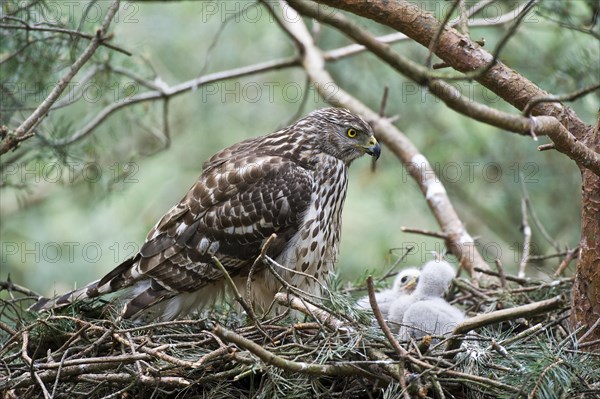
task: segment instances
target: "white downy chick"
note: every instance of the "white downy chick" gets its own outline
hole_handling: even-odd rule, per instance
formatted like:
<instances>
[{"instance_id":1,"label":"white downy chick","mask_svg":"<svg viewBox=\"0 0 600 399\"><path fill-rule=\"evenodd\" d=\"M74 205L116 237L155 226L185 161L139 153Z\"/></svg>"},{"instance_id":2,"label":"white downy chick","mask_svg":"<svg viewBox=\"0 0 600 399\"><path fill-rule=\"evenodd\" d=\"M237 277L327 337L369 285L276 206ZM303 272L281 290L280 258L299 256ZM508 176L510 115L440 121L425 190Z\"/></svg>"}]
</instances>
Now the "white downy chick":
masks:
<instances>
[{"instance_id":1,"label":"white downy chick","mask_svg":"<svg viewBox=\"0 0 600 399\"><path fill-rule=\"evenodd\" d=\"M388 318L391 304L399 298L410 295L415 289L419 278L420 272L417 268L408 268L399 272L394 281L393 285L390 289L386 289L376 294L376 300L379 308L384 318ZM357 306L366 309L371 309L371 308L368 296L365 296L357 301Z\"/></svg>"},{"instance_id":2,"label":"white downy chick","mask_svg":"<svg viewBox=\"0 0 600 399\"><path fill-rule=\"evenodd\" d=\"M433 298L428 300L418 301L410 306L404 315L403 324L400 329L399 334L402 339L414 338L418 339L426 335L445 335L451 333L461 322L465 320L465 316L463 312L450 304L442 298Z\"/></svg>"},{"instance_id":3,"label":"white downy chick","mask_svg":"<svg viewBox=\"0 0 600 399\"><path fill-rule=\"evenodd\" d=\"M463 312L451 305L443 299L444 293L448 288L455 274L454 270L448 262L442 261L430 261L424 265L415 292L406 300L393 303L390 312L390 319L402 323L399 333L402 340L410 337L419 338L427 334L442 335L452 331L465 318Z\"/></svg>"},{"instance_id":4,"label":"white downy chick","mask_svg":"<svg viewBox=\"0 0 600 399\"><path fill-rule=\"evenodd\" d=\"M418 301L434 298L441 298L448 287L455 274L451 265L444 261L435 260L426 263L422 268L418 283L413 294L399 298L391 304L389 312L389 320L396 323L402 323L404 315L410 306Z\"/></svg>"}]
</instances>

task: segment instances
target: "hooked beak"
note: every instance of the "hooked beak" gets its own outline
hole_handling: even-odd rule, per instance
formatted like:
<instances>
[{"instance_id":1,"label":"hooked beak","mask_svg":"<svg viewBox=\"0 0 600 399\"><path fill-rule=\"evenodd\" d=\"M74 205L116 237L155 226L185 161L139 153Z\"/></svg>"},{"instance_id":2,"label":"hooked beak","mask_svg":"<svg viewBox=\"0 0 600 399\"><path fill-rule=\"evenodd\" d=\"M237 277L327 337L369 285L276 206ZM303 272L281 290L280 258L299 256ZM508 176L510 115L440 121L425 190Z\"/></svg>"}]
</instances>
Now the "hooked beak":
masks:
<instances>
[{"instance_id":1,"label":"hooked beak","mask_svg":"<svg viewBox=\"0 0 600 399\"><path fill-rule=\"evenodd\" d=\"M381 152L381 147L380 145L375 138L376 137L371 137L370 141L368 145L364 147L366 153L370 155L375 157L376 161L380 156Z\"/></svg>"},{"instance_id":2,"label":"hooked beak","mask_svg":"<svg viewBox=\"0 0 600 399\"><path fill-rule=\"evenodd\" d=\"M418 282L418 278L412 278L405 286L404 288L406 292L411 293L414 291Z\"/></svg>"}]
</instances>

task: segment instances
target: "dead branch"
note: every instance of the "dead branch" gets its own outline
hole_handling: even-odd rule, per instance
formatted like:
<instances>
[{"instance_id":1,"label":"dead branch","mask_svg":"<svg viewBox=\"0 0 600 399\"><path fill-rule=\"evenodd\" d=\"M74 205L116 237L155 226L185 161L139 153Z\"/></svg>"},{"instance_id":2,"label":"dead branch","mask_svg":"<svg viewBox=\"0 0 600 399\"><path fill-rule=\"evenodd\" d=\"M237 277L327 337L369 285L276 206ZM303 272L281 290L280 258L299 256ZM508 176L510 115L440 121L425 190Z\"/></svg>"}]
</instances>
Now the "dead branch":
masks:
<instances>
[{"instance_id":1,"label":"dead branch","mask_svg":"<svg viewBox=\"0 0 600 399\"><path fill-rule=\"evenodd\" d=\"M265 349L261 346L229 330L217 325L212 332L225 341L231 342L244 349L246 349L261 359L266 364L281 368L290 372L295 372L312 375L343 376L363 375L365 374L361 369L352 365L341 364L331 365L327 365L312 363L290 361L274 354Z\"/></svg>"},{"instance_id":2,"label":"dead branch","mask_svg":"<svg viewBox=\"0 0 600 399\"><path fill-rule=\"evenodd\" d=\"M556 297L542 301L507 309L500 310L488 313L484 313L468 319L462 322L454 331L454 335L458 335L467 333L475 329L492 324L525 316L530 316L554 309L558 308L563 302L562 297ZM456 339L451 339L446 346L446 351L456 350L460 345L460 341Z\"/></svg>"},{"instance_id":3,"label":"dead branch","mask_svg":"<svg viewBox=\"0 0 600 399\"><path fill-rule=\"evenodd\" d=\"M91 35L78 31L69 29L54 27L46 27L32 26L22 19L7 15L0 18L3 20L9 20L17 22L22 25L0 24L0 28L12 30L21 30L41 32L59 33L82 38L91 41L95 39L95 35ZM124 49L106 42L101 42L100 45L111 49L131 57L132 53Z\"/></svg>"},{"instance_id":4,"label":"dead branch","mask_svg":"<svg viewBox=\"0 0 600 399\"><path fill-rule=\"evenodd\" d=\"M580 250L579 246L567 251L565 258L562 260L554 274L554 277L558 277L562 275L562 274L574 259L576 259Z\"/></svg>"}]
</instances>

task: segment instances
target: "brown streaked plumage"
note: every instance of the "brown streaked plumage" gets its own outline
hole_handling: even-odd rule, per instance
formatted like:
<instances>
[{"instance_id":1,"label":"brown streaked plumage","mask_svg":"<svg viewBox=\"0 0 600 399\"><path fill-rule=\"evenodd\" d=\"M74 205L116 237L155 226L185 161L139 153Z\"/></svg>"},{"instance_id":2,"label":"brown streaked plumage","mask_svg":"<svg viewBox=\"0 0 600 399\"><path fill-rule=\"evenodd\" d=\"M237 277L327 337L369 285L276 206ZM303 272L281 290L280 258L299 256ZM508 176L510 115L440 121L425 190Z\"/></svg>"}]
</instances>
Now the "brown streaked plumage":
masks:
<instances>
[{"instance_id":1,"label":"brown streaked plumage","mask_svg":"<svg viewBox=\"0 0 600 399\"><path fill-rule=\"evenodd\" d=\"M278 236L269 247L268 255L290 270L279 270L280 274L290 285L317 295L327 275L334 267L340 238L341 214L347 187L347 169L351 162L365 153L379 157L380 148L373 136L372 128L361 118L344 109L328 108L314 111L294 124L271 134L243 141L221 151L204 163L202 174L181 201L163 216L150 232L138 254L122 263L100 280L52 300L42 298L31 309L40 310L65 305L79 299L93 297L129 288L122 314L123 318L137 318L148 310L152 318L169 320L211 303L228 289L223 276L211 259L213 255L218 258L241 291L245 291L248 273L264 242L274 233ZM266 310L281 284L262 266L253 274L252 297L256 306Z\"/></svg>"}]
</instances>

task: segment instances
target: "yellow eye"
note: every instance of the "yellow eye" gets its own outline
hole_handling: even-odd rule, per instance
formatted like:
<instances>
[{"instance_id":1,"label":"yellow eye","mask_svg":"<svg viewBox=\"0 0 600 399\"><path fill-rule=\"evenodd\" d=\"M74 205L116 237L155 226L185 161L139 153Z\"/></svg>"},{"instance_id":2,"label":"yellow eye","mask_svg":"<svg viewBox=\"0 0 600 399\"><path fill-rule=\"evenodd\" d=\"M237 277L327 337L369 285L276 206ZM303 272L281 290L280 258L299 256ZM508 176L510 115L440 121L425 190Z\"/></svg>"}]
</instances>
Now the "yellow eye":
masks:
<instances>
[{"instance_id":1,"label":"yellow eye","mask_svg":"<svg viewBox=\"0 0 600 399\"><path fill-rule=\"evenodd\" d=\"M349 138L353 138L356 137L357 133L357 131L355 129L351 128L349 128L346 133Z\"/></svg>"}]
</instances>

